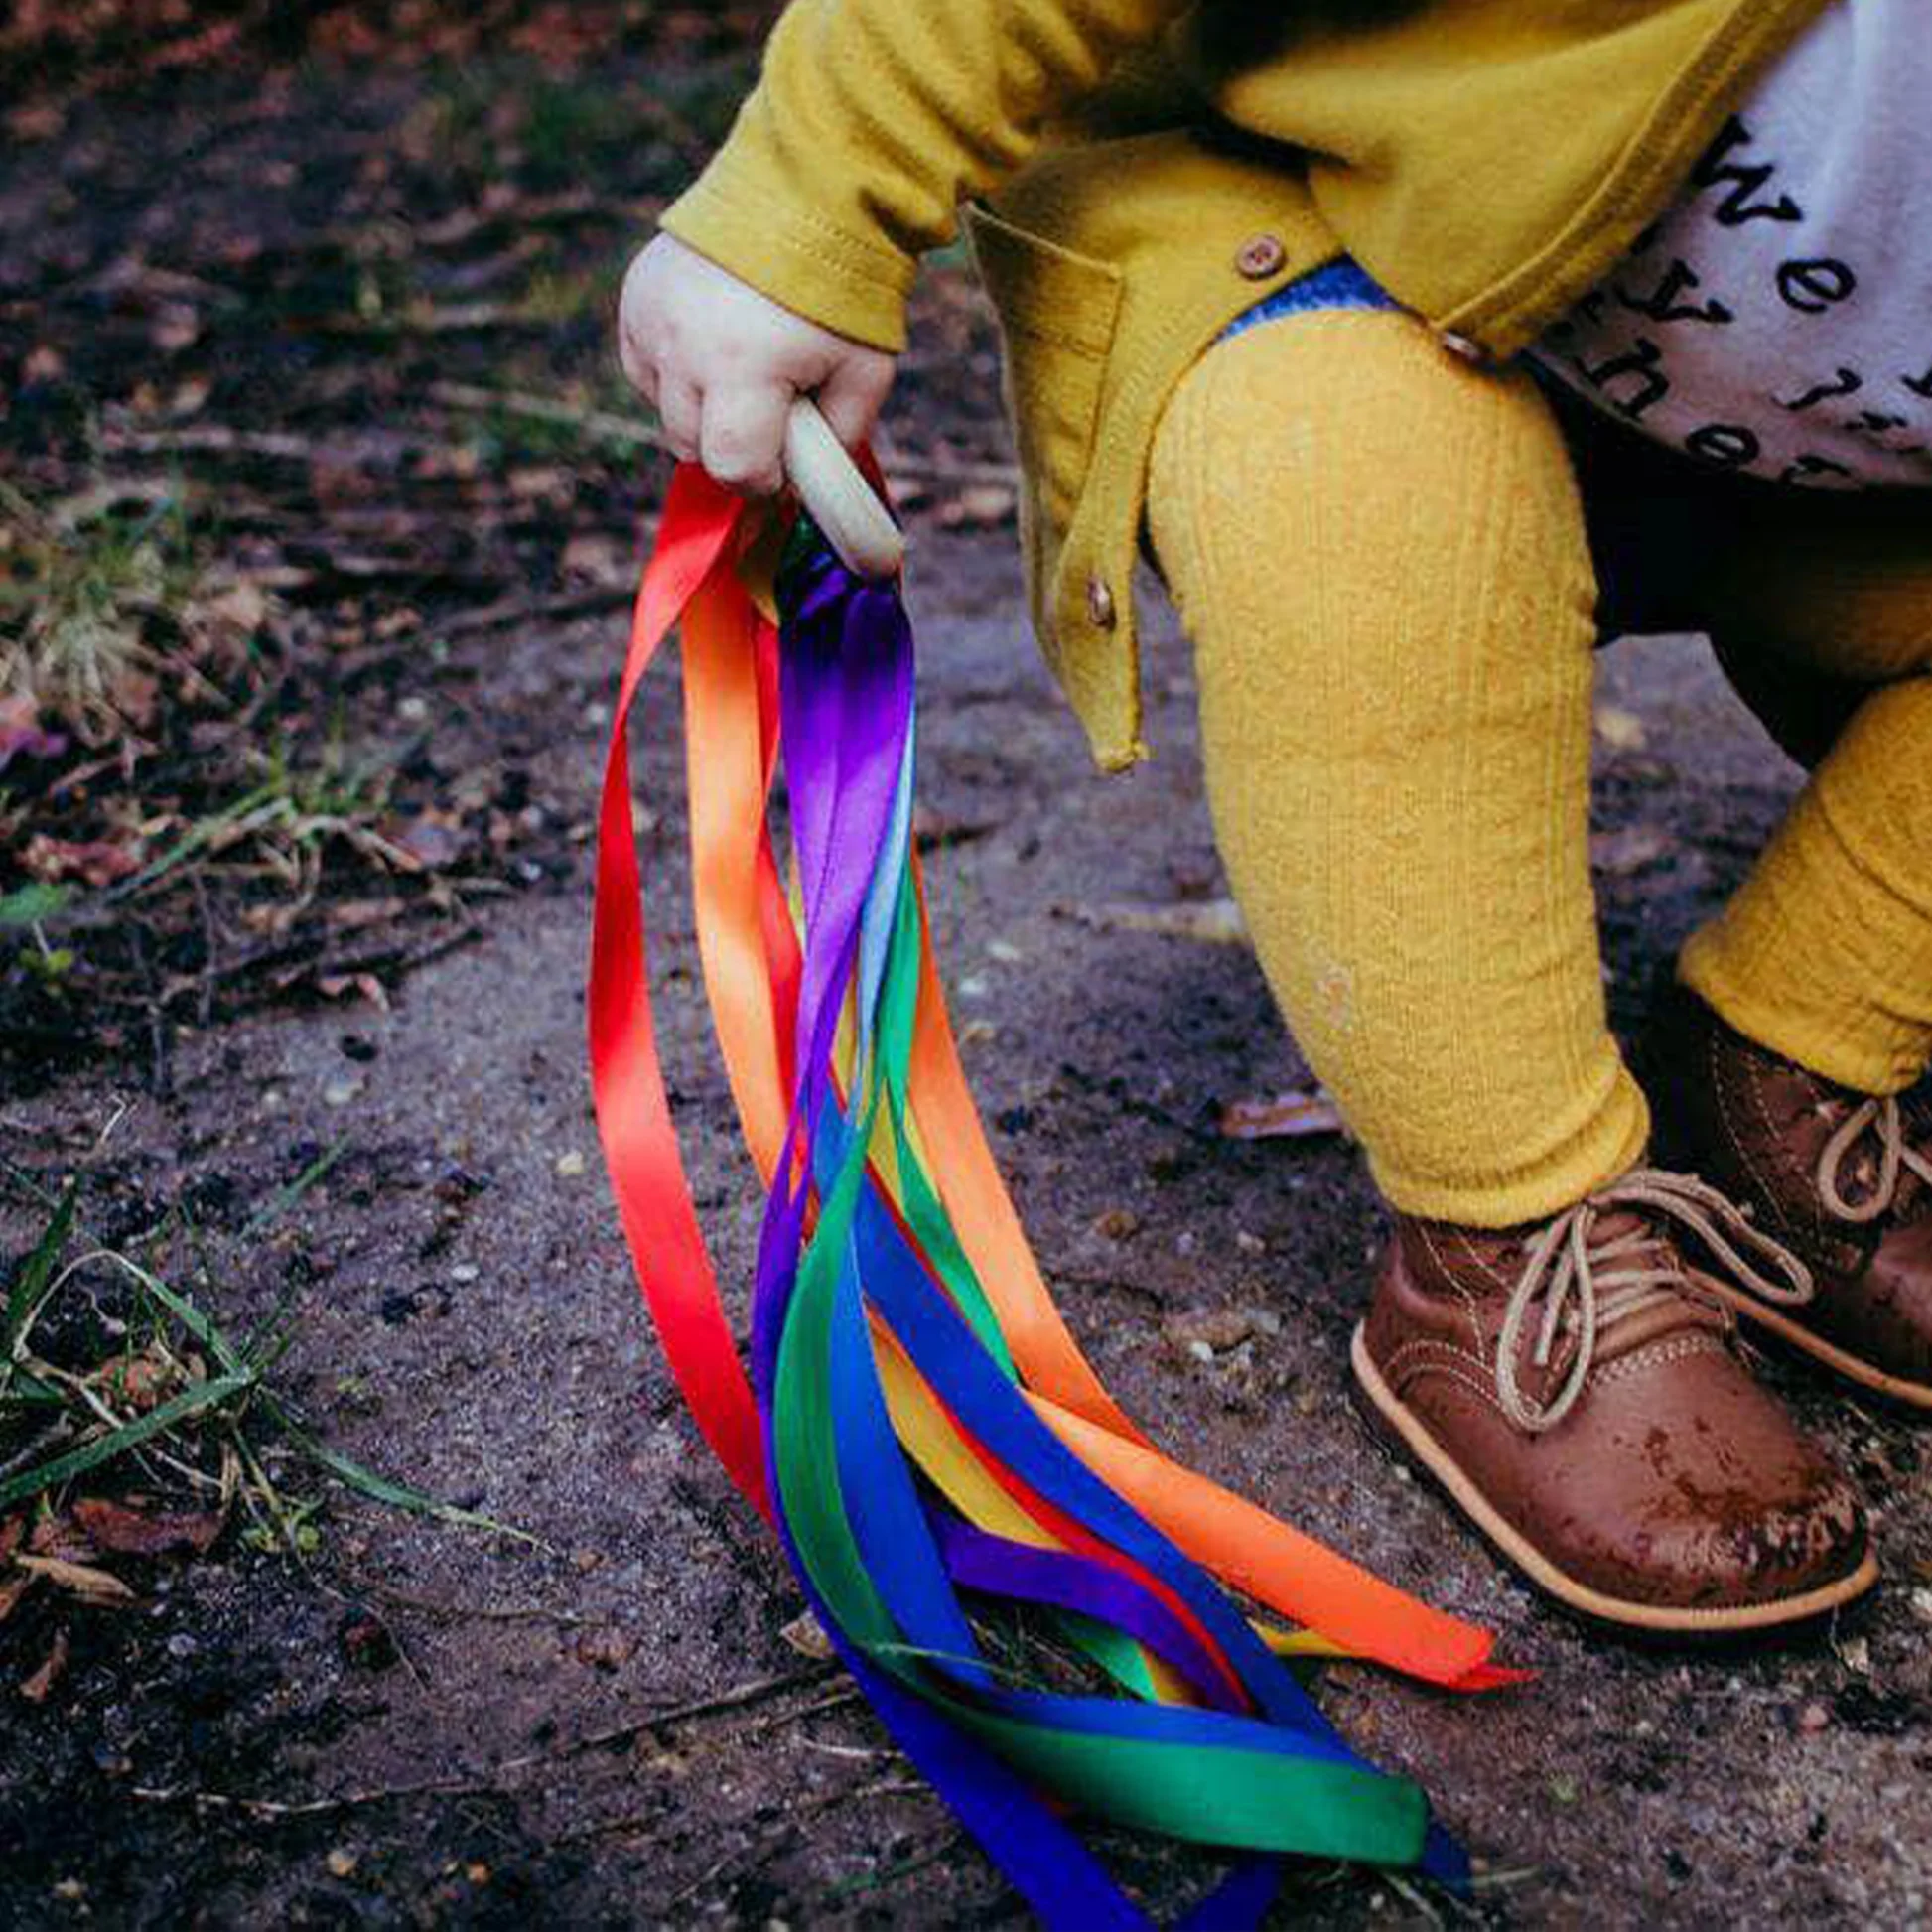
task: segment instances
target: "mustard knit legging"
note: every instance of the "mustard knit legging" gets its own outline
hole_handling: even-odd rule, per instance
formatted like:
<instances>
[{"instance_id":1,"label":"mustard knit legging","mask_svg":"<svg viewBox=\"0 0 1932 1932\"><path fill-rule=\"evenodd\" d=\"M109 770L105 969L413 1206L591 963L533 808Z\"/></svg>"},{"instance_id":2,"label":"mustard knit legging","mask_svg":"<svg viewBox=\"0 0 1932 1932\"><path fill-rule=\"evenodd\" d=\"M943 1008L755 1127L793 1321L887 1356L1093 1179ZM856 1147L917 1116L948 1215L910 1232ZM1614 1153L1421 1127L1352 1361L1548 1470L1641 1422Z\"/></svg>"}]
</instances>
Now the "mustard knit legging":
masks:
<instances>
[{"instance_id":1,"label":"mustard knit legging","mask_svg":"<svg viewBox=\"0 0 1932 1932\"><path fill-rule=\"evenodd\" d=\"M1195 645L1209 795L1223 854L1267 976L1308 1062L1337 1097L1389 1201L1408 1212L1496 1227L1554 1213L1637 1161L1649 1133L1646 1103L1607 1029L1587 842L1596 586L1575 471L1547 404L1524 372L1470 369L1400 312L1323 311L1257 327L1212 347L1176 391L1155 447L1150 522L1158 560ZM1868 687L1745 887L1684 952L1682 975L1737 1029L1825 1075L1867 1092L1901 1091L1932 1057L1932 496L1770 499L1761 517L1713 549L1706 625L1729 647L1823 668Z\"/></svg>"}]
</instances>

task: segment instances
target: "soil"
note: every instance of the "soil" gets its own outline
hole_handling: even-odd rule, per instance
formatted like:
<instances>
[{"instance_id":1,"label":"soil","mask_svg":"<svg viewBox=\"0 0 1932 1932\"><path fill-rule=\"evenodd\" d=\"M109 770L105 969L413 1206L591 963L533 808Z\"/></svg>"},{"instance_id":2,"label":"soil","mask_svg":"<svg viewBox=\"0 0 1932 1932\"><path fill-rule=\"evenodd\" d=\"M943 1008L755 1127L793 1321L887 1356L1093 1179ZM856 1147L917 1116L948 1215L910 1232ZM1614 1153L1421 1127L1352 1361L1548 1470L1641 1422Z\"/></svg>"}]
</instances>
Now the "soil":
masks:
<instances>
[{"instance_id":1,"label":"soil","mask_svg":"<svg viewBox=\"0 0 1932 1932\"><path fill-rule=\"evenodd\" d=\"M529 622L384 671L382 703L420 695L473 765L512 759L558 833L514 889L476 899L470 943L393 977L387 1011L311 999L171 1019L164 1080L142 1035L23 1081L0 1105L6 1159L47 1185L79 1172L95 1227L137 1226L191 1193L232 1326L288 1306L294 1337L277 1377L328 1440L379 1469L532 1533L538 1545L487 1537L336 1496L306 1564L233 1547L159 1572L136 1611L75 1615L67 1673L42 1705L13 1695L36 1658L0 1629L0 1921L15 1924L1001 1924L1023 1920L1015 1900L793 1624L800 1606L779 1558L704 1452L654 1349L603 1181L585 1077L583 997L591 815L622 622L610 613ZM1889 1571L1879 1592L1833 1623L1774 1641L1690 1651L1630 1646L1553 1612L1374 1444L1347 1401L1345 1345L1381 1226L1358 1157L1340 1140L1229 1141L1219 1107L1307 1081L1245 947L1123 924L1106 907L1204 904L1223 893L1202 796L1187 657L1169 619L1156 618L1147 666L1153 761L1125 778L1098 778L1027 638L1012 535L942 485L914 529L911 599L922 653L920 781L937 935L977 1093L1046 1273L1112 1388L1161 1442L1406 1587L1491 1627L1533 1684L1473 1701L1424 1693L1352 1667L1326 1671L1320 1698L1356 1745L1422 1779L1480 1862L1473 1907L1325 1865L1297 1871L1280 1915L1335 1926L1472 1915L1497 1925L1914 1922L1932 1910L1932 1488L1920 1434L1791 1366L1765 1371L1867 1487ZM1725 689L1699 641L1627 640L1605 655L1596 817L1613 1016L1631 1026L1652 974L1737 877L1798 780ZM685 900L678 720L671 676L658 678L635 733L657 999L694 1186L726 1280L746 1281L759 1202L705 1029ZM953 356L958 290L926 295L920 341L943 376L907 383L887 430L921 445L950 392L959 450L1000 462L984 335ZM309 125L394 126L412 83L312 73ZM116 152L236 107L213 89L122 104ZM1209 1862L1118 1843L1123 1867L1165 1913L1198 1893ZM1206 1364L1163 1338L1164 1322L1200 1308L1275 1315ZM68 132L0 162L12 206L58 177ZM341 1157L266 1237L247 1233L259 1203L341 1143ZM0 1253L21 1253L35 1228L17 1205L0 1218ZM108 216L68 206L65 235Z\"/></svg>"}]
</instances>

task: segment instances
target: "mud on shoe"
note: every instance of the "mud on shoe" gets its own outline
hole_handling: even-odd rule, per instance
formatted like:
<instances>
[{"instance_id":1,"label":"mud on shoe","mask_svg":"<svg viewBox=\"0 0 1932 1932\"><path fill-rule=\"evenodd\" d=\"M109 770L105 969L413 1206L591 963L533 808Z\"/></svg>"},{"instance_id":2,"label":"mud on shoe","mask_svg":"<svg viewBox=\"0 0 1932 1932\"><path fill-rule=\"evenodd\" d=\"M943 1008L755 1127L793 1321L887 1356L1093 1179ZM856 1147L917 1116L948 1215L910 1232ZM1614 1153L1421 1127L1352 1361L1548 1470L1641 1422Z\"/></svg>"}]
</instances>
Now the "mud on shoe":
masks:
<instances>
[{"instance_id":1,"label":"mud on shoe","mask_svg":"<svg viewBox=\"0 0 1932 1932\"><path fill-rule=\"evenodd\" d=\"M1746 1206L1757 1225L1802 1259L1814 1278L1816 1294L1802 1307L1775 1307L1746 1299L1737 1310L1773 1335L1867 1389L1919 1409L1932 1410L1932 1105L1919 1098L1869 1096L1838 1085L1740 1035L1690 991L1674 986L1662 998L1646 1055L1648 1084L1678 1158Z\"/></svg>"},{"instance_id":2,"label":"mud on shoe","mask_svg":"<svg viewBox=\"0 0 1932 1932\"><path fill-rule=\"evenodd\" d=\"M1642 1169L1542 1224L1494 1232L1401 1217L1351 1355L1372 1419L1432 1475L1500 1552L1533 1583L1574 1609L1602 1620L1659 1632L1716 1633L1770 1627L1822 1613L1861 1594L1877 1579L1863 1510L1850 1484L1746 1368L1734 1345L1736 1319L1716 1276L1685 1261L1688 1242L1724 1269L1734 1291L1794 1309L1811 1293L1806 1268L1707 1184L1689 1176Z\"/></svg>"}]
</instances>

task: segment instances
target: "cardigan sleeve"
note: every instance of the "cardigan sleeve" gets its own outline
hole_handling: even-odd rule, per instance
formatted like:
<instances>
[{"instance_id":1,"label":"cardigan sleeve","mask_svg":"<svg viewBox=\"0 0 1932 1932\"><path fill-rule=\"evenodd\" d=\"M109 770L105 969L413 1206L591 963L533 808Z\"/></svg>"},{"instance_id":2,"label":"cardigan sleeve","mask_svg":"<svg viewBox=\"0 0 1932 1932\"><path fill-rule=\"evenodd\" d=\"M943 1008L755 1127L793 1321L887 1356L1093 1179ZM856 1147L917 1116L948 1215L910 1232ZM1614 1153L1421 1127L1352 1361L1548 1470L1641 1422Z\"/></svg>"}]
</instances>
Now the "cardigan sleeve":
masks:
<instances>
[{"instance_id":1,"label":"cardigan sleeve","mask_svg":"<svg viewBox=\"0 0 1932 1932\"><path fill-rule=\"evenodd\" d=\"M767 42L761 79L742 108L726 146L662 217L661 227L781 304L835 331L890 351L904 346L904 304L920 254L951 236L959 203L996 185L1035 151L1046 126L1099 84L1122 53L1151 42L1186 11L1190 0L793 0Z\"/></svg>"}]
</instances>

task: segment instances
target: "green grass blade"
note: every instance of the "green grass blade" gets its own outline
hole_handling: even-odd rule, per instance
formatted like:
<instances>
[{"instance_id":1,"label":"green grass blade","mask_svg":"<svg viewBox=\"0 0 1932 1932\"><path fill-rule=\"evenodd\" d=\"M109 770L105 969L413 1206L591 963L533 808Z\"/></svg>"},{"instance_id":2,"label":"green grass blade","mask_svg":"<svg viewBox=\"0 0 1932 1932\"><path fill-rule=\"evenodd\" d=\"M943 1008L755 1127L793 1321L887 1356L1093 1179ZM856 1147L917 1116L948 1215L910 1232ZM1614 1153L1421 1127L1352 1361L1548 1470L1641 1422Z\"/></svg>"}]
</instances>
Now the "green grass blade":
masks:
<instances>
[{"instance_id":1,"label":"green grass blade","mask_svg":"<svg viewBox=\"0 0 1932 1932\"><path fill-rule=\"evenodd\" d=\"M329 1173L349 1147L349 1136L345 1134L306 1167L301 1173L279 1190L242 1228L243 1238L254 1236L278 1219L299 1201L305 1193Z\"/></svg>"},{"instance_id":2,"label":"green grass blade","mask_svg":"<svg viewBox=\"0 0 1932 1932\"><path fill-rule=\"evenodd\" d=\"M112 1258L138 1283L142 1291L166 1309L181 1324L183 1328L207 1348L225 1375L250 1375L254 1373L221 1331L194 1303L129 1256L117 1255Z\"/></svg>"},{"instance_id":3,"label":"green grass blade","mask_svg":"<svg viewBox=\"0 0 1932 1932\"><path fill-rule=\"evenodd\" d=\"M250 1372L222 1376L191 1387L134 1420L81 1447L0 1481L0 1508L44 1492L114 1459L135 1447L181 1423L219 1406L256 1385Z\"/></svg>"},{"instance_id":4,"label":"green grass blade","mask_svg":"<svg viewBox=\"0 0 1932 1932\"><path fill-rule=\"evenodd\" d=\"M0 897L0 927L27 927L54 918L68 906L73 895L68 887L44 882L34 882Z\"/></svg>"},{"instance_id":5,"label":"green grass blade","mask_svg":"<svg viewBox=\"0 0 1932 1932\"><path fill-rule=\"evenodd\" d=\"M45 1292L73 1223L77 1206L77 1182L70 1182L59 1201L38 1242L9 1291L5 1310L4 1346L0 1346L0 1364L11 1365L12 1355L32 1313Z\"/></svg>"},{"instance_id":6,"label":"green grass blade","mask_svg":"<svg viewBox=\"0 0 1932 1932\"><path fill-rule=\"evenodd\" d=\"M277 802L277 781L270 779L195 824L182 838L137 873L107 889L99 897L102 904L118 903L146 890L249 813Z\"/></svg>"},{"instance_id":7,"label":"green grass blade","mask_svg":"<svg viewBox=\"0 0 1932 1932\"><path fill-rule=\"evenodd\" d=\"M459 1525L486 1530L534 1545L542 1544L538 1537L481 1513L460 1508L417 1489L382 1476L323 1443L301 1426L272 1396L263 1405L289 1440L304 1455L357 1493L389 1507Z\"/></svg>"}]
</instances>

